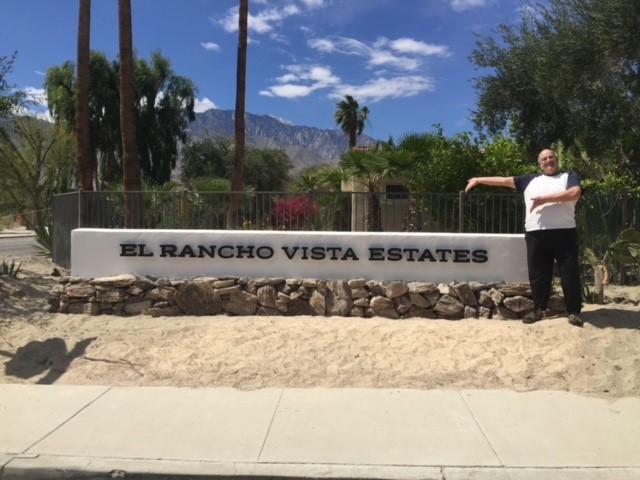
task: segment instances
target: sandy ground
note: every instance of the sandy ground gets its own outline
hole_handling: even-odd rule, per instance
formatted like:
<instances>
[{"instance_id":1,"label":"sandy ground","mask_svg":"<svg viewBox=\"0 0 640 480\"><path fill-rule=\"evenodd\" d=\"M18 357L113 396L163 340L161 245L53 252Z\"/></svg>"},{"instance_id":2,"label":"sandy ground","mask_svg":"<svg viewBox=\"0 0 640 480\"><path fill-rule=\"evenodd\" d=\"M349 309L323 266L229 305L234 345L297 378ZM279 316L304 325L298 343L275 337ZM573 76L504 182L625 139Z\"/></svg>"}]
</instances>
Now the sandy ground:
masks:
<instances>
[{"instance_id":1,"label":"sandy ground","mask_svg":"<svg viewBox=\"0 0 640 480\"><path fill-rule=\"evenodd\" d=\"M230 387L249 389L272 387L350 387L373 388L556 390L613 397L640 396L640 287L608 288L606 305L586 305L583 312L584 328L573 327L562 317L544 320L529 326L516 321L470 319L462 320L407 320L301 317L128 317L46 314L48 292L56 280L50 276L53 265L40 257L25 257L17 280L0 277L0 383L148 386ZM612 298L626 298L626 303L615 303Z\"/></svg>"}]
</instances>

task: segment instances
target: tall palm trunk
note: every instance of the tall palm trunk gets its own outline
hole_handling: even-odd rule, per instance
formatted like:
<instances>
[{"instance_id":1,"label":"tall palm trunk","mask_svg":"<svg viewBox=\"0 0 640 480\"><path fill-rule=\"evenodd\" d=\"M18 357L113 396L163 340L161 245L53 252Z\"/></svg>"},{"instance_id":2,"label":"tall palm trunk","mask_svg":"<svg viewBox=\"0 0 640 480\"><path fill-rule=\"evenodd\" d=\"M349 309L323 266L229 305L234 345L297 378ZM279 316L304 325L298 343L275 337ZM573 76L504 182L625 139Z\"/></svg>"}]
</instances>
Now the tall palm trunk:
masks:
<instances>
[{"instance_id":1,"label":"tall palm trunk","mask_svg":"<svg viewBox=\"0 0 640 480\"><path fill-rule=\"evenodd\" d=\"M76 91L75 120L76 155L78 168L80 175L82 192L88 192L93 190L93 171L91 157L91 146L89 100L90 90L90 34L91 0L79 0L79 13L77 47L77 68ZM80 215L81 227L89 226L91 210L89 206L91 194L81 196Z\"/></svg>"},{"instance_id":2,"label":"tall palm trunk","mask_svg":"<svg viewBox=\"0 0 640 480\"><path fill-rule=\"evenodd\" d=\"M79 16L77 46L77 69L76 92L76 133L77 161L82 183L81 187L83 191L93 191L93 182L90 159L91 151L89 101L90 83L90 34L91 0L79 0Z\"/></svg>"},{"instance_id":3,"label":"tall palm trunk","mask_svg":"<svg viewBox=\"0 0 640 480\"><path fill-rule=\"evenodd\" d=\"M242 211L240 205L242 199L245 146L245 107L246 85L247 42L248 36L248 18L249 0L240 0L239 11L239 28L237 60L237 74L235 120L235 151L234 166L231 181L231 193L229 213L227 220L227 227L234 229L240 228L242 223Z\"/></svg>"},{"instance_id":4,"label":"tall palm trunk","mask_svg":"<svg viewBox=\"0 0 640 480\"><path fill-rule=\"evenodd\" d=\"M143 228L143 210L141 178L136 136L136 117L134 79L131 0L118 0L119 20L120 74L120 123L123 152L122 164L123 168L123 180L125 195L125 228Z\"/></svg>"},{"instance_id":5,"label":"tall palm trunk","mask_svg":"<svg viewBox=\"0 0 640 480\"><path fill-rule=\"evenodd\" d=\"M368 231L377 232L382 231L381 213L380 202L378 194L375 190L370 190L368 196L368 208L367 229Z\"/></svg>"}]
</instances>

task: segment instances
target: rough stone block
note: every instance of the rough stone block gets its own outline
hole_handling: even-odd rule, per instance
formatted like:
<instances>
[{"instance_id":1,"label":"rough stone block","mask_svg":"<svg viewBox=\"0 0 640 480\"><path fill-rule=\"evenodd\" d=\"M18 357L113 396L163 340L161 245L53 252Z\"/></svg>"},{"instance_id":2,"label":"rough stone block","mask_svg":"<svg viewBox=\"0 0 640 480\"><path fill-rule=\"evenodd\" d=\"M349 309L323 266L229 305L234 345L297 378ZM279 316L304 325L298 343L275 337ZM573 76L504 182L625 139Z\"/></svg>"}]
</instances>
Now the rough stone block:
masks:
<instances>
[{"instance_id":1,"label":"rough stone block","mask_svg":"<svg viewBox=\"0 0 640 480\"><path fill-rule=\"evenodd\" d=\"M175 296L176 303L186 315L214 315L220 313L222 309L222 304L220 296L209 283L201 282L195 283L187 283L183 285L176 291Z\"/></svg>"},{"instance_id":2,"label":"rough stone block","mask_svg":"<svg viewBox=\"0 0 640 480\"><path fill-rule=\"evenodd\" d=\"M257 296L243 291L239 290L232 293L228 302L225 307L226 311L231 314L242 315L254 315L256 312L258 301Z\"/></svg>"}]
</instances>

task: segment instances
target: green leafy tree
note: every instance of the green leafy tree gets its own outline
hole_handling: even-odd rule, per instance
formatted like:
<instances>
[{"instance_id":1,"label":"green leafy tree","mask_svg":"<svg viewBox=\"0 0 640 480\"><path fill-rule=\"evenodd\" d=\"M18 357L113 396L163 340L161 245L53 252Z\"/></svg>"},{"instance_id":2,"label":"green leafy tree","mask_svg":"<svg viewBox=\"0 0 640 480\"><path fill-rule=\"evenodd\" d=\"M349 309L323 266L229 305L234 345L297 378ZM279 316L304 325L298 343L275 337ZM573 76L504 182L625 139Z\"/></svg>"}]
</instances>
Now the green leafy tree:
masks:
<instances>
[{"instance_id":1,"label":"green leafy tree","mask_svg":"<svg viewBox=\"0 0 640 480\"><path fill-rule=\"evenodd\" d=\"M528 161L529 156L523 146L514 141L512 138L501 135L496 135L479 147L478 169L477 174L484 176L513 176L539 172L537 164L534 160L535 157ZM467 179L462 179L464 185Z\"/></svg>"},{"instance_id":2,"label":"green leafy tree","mask_svg":"<svg viewBox=\"0 0 640 480\"><path fill-rule=\"evenodd\" d=\"M111 63L102 52L91 52L89 61L90 77L89 105L90 157L89 167L91 171L92 182L100 190L106 182L122 181L120 159L119 104L118 63ZM76 68L73 62L66 62L59 66L54 66L48 69L45 78L45 89L47 93L49 109L56 123L63 123L69 128L74 129L76 125L75 93L76 89Z\"/></svg>"},{"instance_id":3,"label":"green leafy tree","mask_svg":"<svg viewBox=\"0 0 640 480\"><path fill-rule=\"evenodd\" d=\"M196 118L194 111L196 88L191 80L176 74L172 69L169 61L154 51L149 62L139 58L134 62L135 77L136 139L143 179L158 186L170 180L171 171L176 165L178 153L178 144L186 141L188 123ZM119 81L120 64L116 61L110 62L102 52L90 52L90 76L91 80L90 97L91 164L95 183L100 189L106 183L122 180L122 146L120 134L119 99L120 92ZM76 121L75 116L76 66L73 62L67 62L62 65L52 67L46 72L45 83L50 110L56 122L63 122L74 129Z\"/></svg>"},{"instance_id":4,"label":"green leafy tree","mask_svg":"<svg viewBox=\"0 0 640 480\"><path fill-rule=\"evenodd\" d=\"M7 80L7 76L11 71L16 58L17 53L14 53L9 56L0 56L0 118L12 113L16 107L22 105L25 100L25 96L24 92L14 90Z\"/></svg>"},{"instance_id":5,"label":"green leafy tree","mask_svg":"<svg viewBox=\"0 0 640 480\"><path fill-rule=\"evenodd\" d=\"M420 192L458 192L470 177L474 176L479 169L480 152L477 145L473 142L470 135L466 133L458 134L452 137L446 137L439 126L436 131L423 133L410 133L405 135L398 144L397 149L404 152L413 159L411 174L407 184L410 190Z\"/></svg>"},{"instance_id":6,"label":"green leafy tree","mask_svg":"<svg viewBox=\"0 0 640 480\"><path fill-rule=\"evenodd\" d=\"M51 195L70 190L76 182L77 174L73 136L61 126L53 126L40 120L29 117L16 117L7 128L0 129L0 169L3 173L0 177L0 189L11 198L17 211L35 211L34 227L44 228L46 219L46 211L50 206Z\"/></svg>"},{"instance_id":7,"label":"green leafy tree","mask_svg":"<svg viewBox=\"0 0 640 480\"><path fill-rule=\"evenodd\" d=\"M256 191L285 191L290 178L290 172L293 166L292 162L284 151L275 149L261 149L249 148L246 153L246 168L244 178L244 182Z\"/></svg>"},{"instance_id":8,"label":"green leafy tree","mask_svg":"<svg viewBox=\"0 0 640 480\"><path fill-rule=\"evenodd\" d=\"M307 167L300 171L293 181L293 187L295 191L302 192L307 192L312 191L319 190L320 186L320 179L318 173L319 166L310 166L312 167Z\"/></svg>"},{"instance_id":9,"label":"green leafy tree","mask_svg":"<svg viewBox=\"0 0 640 480\"><path fill-rule=\"evenodd\" d=\"M183 158L182 181L188 184L193 184L193 179L199 179L203 178L231 180L233 172L233 162L235 157L234 144L229 138L221 137L215 138L207 137L200 141L190 140L183 151ZM245 155L245 164L243 184L256 191L281 191L285 190L290 177L292 162L283 150L247 148Z\"/></svg>"},{"instance_id":10,"label":"green leafy tree","mask_svg":"<svg viewBox=\"0 0 640 480\"><path fill-rule=\"evenodd\" d=\"M233 163L234 150L233 143L229 138L221 137L212 138L208 136L200 140L196 140L192 139L187 142L182 151L183 157L183 163L181 175L183 183L190 183L191 179L204 177L222 179L229 179L231 167Z\"/></svg>"},{"instance_id":11,"label":"green leafy tree","mask_svg":"<svg viewBox=\"0 0 640 480\"><path fill-rule=\"evenodd\" d=\"M599 159L605 156L612 169L621 166L637 179L640 173L640 85L637 66L640 61L638 23L640 4L635 0L550 0L546 6L539 6L539 16L524 12L519 26L500 25L497 31L500 41L490 37L479 39L470 59L478 68L494 70L492 74L477 78L478 108L473 117L479 129L493 133L508 131L533 154L559 140L568 148L578 144L589 157Z\"/></svg>"},{"instance_id":12,"label":"green leafy tree","mask_svg":"<svg viewBox=\"0 0 640 480\"><path fill-rule=\"evenodd\" d=\"M176 166L178 154L178 141L184 144L187 139L188 122L195 120L194 106L196 88L192 81L173 72L170 61L157 52L153 52L149 64L143 59L137 59L135 71L138 110L137 114L138 130L138 148L142 170L147 181L158 184L162 184L170 180L172 171Z\"/></svg>"},{"instance_id":13,"label":"green leafy tree","mask_svg":"<svg viewBox=\"0 0 640 480\"><path fill-rule=\"evenodd\" d=\"M365 124L369 115L369 110L367 106L360 107L359 103L350 95L346 95L344 99L336 104L336 109L334 113L334 118L337 124L340 128L349 138L349 149L356 148L357 136L361 135L364 130Z\"/></svg>"}]
</instances>

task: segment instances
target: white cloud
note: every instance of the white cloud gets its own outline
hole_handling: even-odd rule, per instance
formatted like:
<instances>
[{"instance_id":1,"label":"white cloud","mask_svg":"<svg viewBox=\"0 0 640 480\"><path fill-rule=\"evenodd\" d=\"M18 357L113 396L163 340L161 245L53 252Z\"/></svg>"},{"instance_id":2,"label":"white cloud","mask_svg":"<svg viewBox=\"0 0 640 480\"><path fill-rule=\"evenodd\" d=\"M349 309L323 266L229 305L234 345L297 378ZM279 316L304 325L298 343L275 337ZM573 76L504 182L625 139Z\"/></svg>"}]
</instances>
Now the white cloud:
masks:
<instances>
[{"instance_id":1,"label":"white cloud","mask_svg":"<svg viewBox=\"0 0 640 480\"><path fill-rule=\"evenodd\" d=\"M308 41L308 45L312 48L324 53L339 53L347 55L354 55L366 57L371 55L372 50L373 49L361 41L345 37L336 36L329 38L316 38Z\"/></svg>"},{"instance_id":2,"label":"white cloud","mask_svg":"<svg viewBox=\"0 0 640 480\"><path fill-rule=\"evenodd\" d=\"M400 38L389 42L389 47L398 52L410 54L414 54L426 56L430 56L447 57L451 55L449 48L447 46L431 44L409 38Z\"/></svg>"},{"instance_id":3,"label":"white cloud","mask_svg":"<svg viewBox=\"0 0 640 480\"><path fill-rule=\"evenodd\" d=\"M487 6L490 0L450 0L451 8L455 11L460 12L471 9L475 8L479 8Z\"/></svg>"},{"instance_id":4,"label":"white cloud","mask_svg":"<svg viewBox=\"0 0 640 480\"><path fill-rule=\"evenodd\" d=\"M333 73L330 67L322 65L288 65L282 67L288 72L276 79L277 84L262 90L260 94L264 96L292 99L306 97L319 90L328 90L328 97L332 99L339 99L347 95L355 95L360 101L375 102L388 98L398 98L414 96L426 91L434 91L435 83L432 78L421 75L406 75L392 76L387 78L378 77L360 85L344 84L338 76Z\"/></svg>"},{"instance_id":5,"label":"white cloud","mask_svg":"<svg viewBox=\"0 0 640 480\"><path fill-rule=\"evenodd\" d=\"M264 34L271 33L288 18L296 15L300 15L308 11L320 9L324 8L328 6L328 0L300 0L300 6L293 2L288 3L280 7L272 7L268 8L269 2L265 0L254 0L254 4L265 8L258 10L254 15L254 10L250 8L248 19L248 25L249 31L258 34ZM211 19L212 23L220 25L226 31L231 33L238 31L238 23L239 7L231 7L222 20ZM278 34L277 38L281 38Z\"/></svg>"},{"instance_id":6,"label":"white cloud","mask_svg":"<svg viewBox=\"0 0 640 480\"><path fill-rule=\"evenodd\" d=\"M337 50L336 49L334 42L325 38L320 39L312 39L308 41L308 45L312 48L324 53L331 53Z\"/></svg>"},{"instance_id":7,"label":"white cloud","mask_svg":"<svg viewBox=\"0 0 640 480\"><path fill-rule=\"evenodd\" d=\"M373 50L367 64L371 67L387 66L409 71L415 70L420 66L420 62L418 59L400 56L396 55L392 52L383 50Z\"/></svg>"},{"instance_id":8,"label":"white cloud","mask_svg":"<svg viewBox=\"0 0 640 480\"><path fill-rule=\"evenodd\" d=\"M340 78L334 75L329 67L318 65L289 65L283 67L289 72L275 79L279 83L261 91L260 94L265 96L274 97L292 98L305 97L317 90L326 88L340 84Z\"/></svg>"},{"instance_id":9,"label":"white cloud","mask_svg":"<svg viewBox=\"0 0 640 480\"><path fill-rule=\"evenodd\" d=\"M432 78L416 75L402 76L387 78L377 78L369 81L362 85L341 85L329 94L329 98L336 99L340 99L347 95L352 95L358 98L359 101L373 103L389 98L401 98L414 96L426 91L433 91L435 88L435 83Z\"/></svg>"},{"instance_id":10,"label":"white cloud","mask_svg":"<svg viewBox=\"0 0 640 480\"><path fill-rule=\"evenodd\" d=\"M250 11L248 17L248 27L249 31L259 34L269 33L286 18L300 13L300 9L295 5L291 4L280 8L271 8L261 11L254 15ZM227 13L222 20L211 20L222 26L225 31L232 33L238 31L238 23L239 7L233 7L227 11Z\"/></svg>"},{"instance_id":11,"label":"white cloud","mask_svg":"<svg viewBox=\"0 0 640 480\"><path fill-rule=\"evenodd\" d=\"M288 84L283 85L278 85L272 86L264 90L260 91L260 95L271 97L294 98L305 97L312 93L315 89L311 86Z\"/></svg>"},{"instance_id":12,"label":"white cloud","mask_svg":"<svg viewBox=\"0 0 640 480\"><path fill-rule=\"evenodd\" d=\"M29 103L25 106L18 106L13 113L19 115L26 115L35 117L49 122L53 122L53 118L48 108L46 92L43 88L27 87L22 90L26 97L26 99Z\"/></svg>"},{"instance_id":13,"label":"white cloud","mask_svg":"<svg viewBox=\"0 0 640 480\"><path fill-rule=\"evenodd\" d=\"M209 51L213 51L217 52L221 51L221 46L213 42L201 42L201 44L200 44L205 50Z\"/></svg>"},{"instance_id":14,"label":"white cloud","mask_svg":"<svg viewBox=\"0 0 640 480\"><path fill-rule=\"evenodd\" d=\"M218 107L208 98L206 97L202 99L196 99L194 109L195 112L200 113L204 112L210 109L215 109Z\"/></svg>"},{"instance_id":15,"label":"white cloud","mask_svg":"<svg viewBox=\"0 0 640 480\"><path fill-rule=\"evenodd\" d=\"M302 0L302 2L307 8L311 9L324 8L327 4L326 0Z\"/></svg>"},{"instance_id":16,"label":"white cloud","mask_svg":"<svg viewBox=\"0 0 640 480\"><path fill-rule=\"evenodd\" d=\"M45 89L41 88L31 87L27 87L23 89L23 90L26 95L28 101L35 103L38 106L43 107L47 107L47 98Z\"/></svg>"},{"instance_id":17,"label":"white cloud","mask_svg":"<svg viewBox=\"0 0 640 480\"><path fill-rule=\"evenodd\" d=\"M409 38L401 38L394 40L390 40L384 37L380 37L370 46L358 40L344 37L330 37L328 38L315 38L308 41L308 45L319 52L327 54L339 53L339 54L360 56L367 59L367 66L371 68L388 67L409 71L415 71L421 66L423 57L432 56L446 57L451 55L448 46L431 44Z\"/></svg>"}]
</instances>

